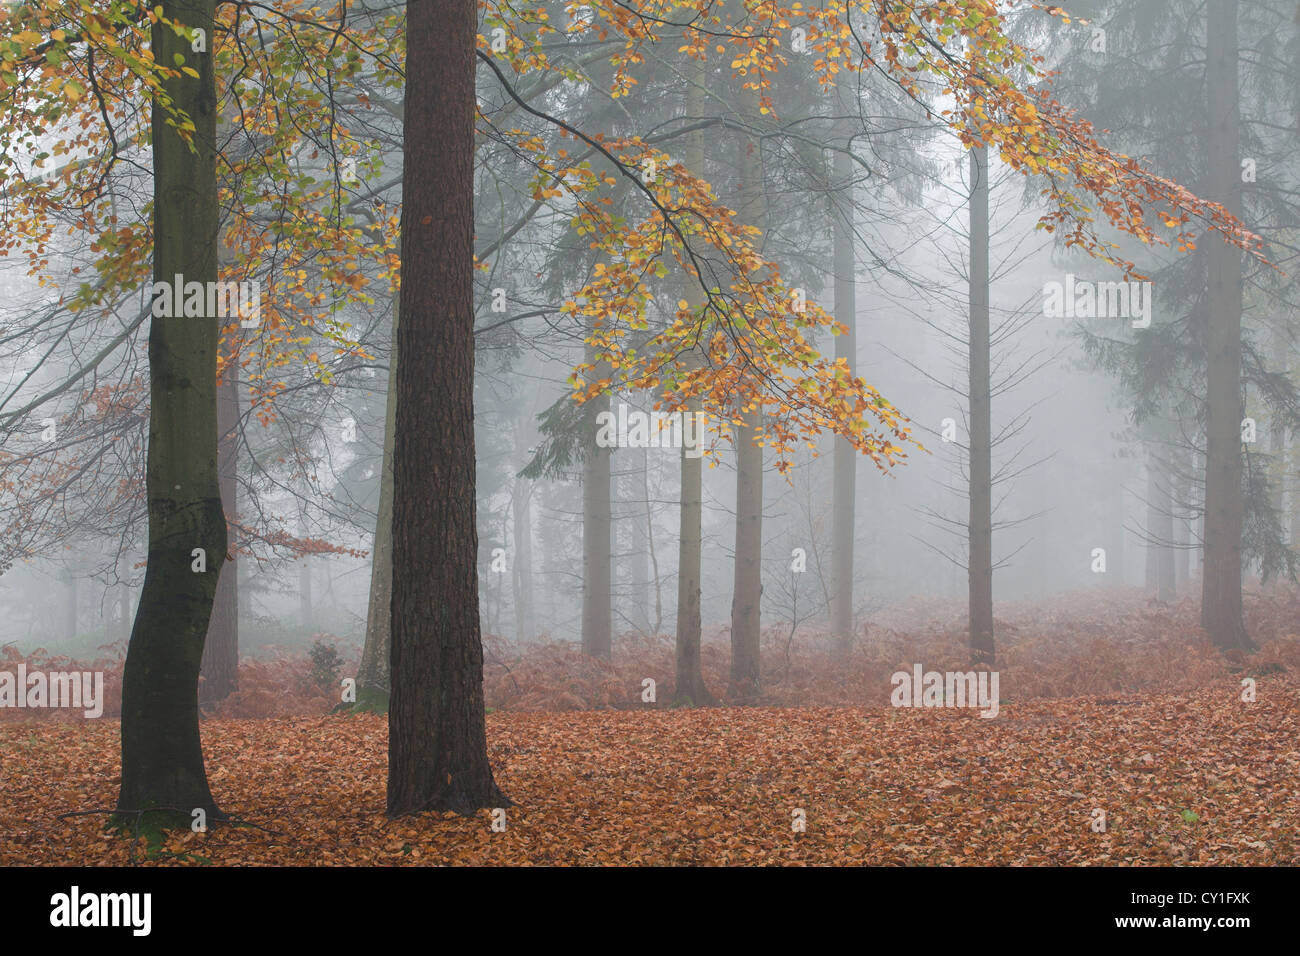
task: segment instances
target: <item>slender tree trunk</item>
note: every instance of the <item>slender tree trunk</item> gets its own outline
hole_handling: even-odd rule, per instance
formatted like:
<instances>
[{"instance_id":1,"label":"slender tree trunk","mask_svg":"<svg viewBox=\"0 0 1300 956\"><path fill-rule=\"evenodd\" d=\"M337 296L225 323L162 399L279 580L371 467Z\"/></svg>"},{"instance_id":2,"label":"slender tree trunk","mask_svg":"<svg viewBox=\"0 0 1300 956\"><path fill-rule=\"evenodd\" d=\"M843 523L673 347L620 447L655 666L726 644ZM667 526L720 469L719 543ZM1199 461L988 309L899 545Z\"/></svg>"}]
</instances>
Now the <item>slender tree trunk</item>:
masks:
<instances>
[{"instance_id":1,"label":"slender tree trunk","mask_svg":"<svg viewBox=\"0 0 1300 956\"><path fill-rule=\"evenodd\" d=\"M583 472L583 561L582 652L588 656L609 659L612 649L611 564L612 525L611 502L611 467L612 449L597 445L597 415L610 409L610 397L606 394L592 399L584 407L584 440L586 444ZM596 365L595 376L603 378L609 375L607 365L596 362L596 350L588 345L585 360Z\"/></svg>"},{"instance_id":2,"label":"slender tree trunk","mask_svg":"<svg viewBox=\"0 0 1300 956\"><path fill-rule=\"evenodd\" d=\"M533 581L532 576L532 533L531 500L534 485L527 480L516 476L512 493L513 499L513 538L515 557L512 568L512 578L516 619L516 639L522 641L531 640L535 634Z\"/></svg>"},{"instance_id":3,"label":"slender tree trunk","mask_svg":"<svg viewBox=\"0 0 1300 956\"><path fill-rule=\"evenodd\" d=\"M679 528L678 583L675 653L675 706L711 706L717 702L704 682L701 666L701 624L702 491L703 457L688 457L687 448L681 450L681 476ZM701 61L691 60L690 79L686 100L687 117L699 117L705 109L706 67ZM703 132L697 130L689 134L685 148L685 165L694 174L702 176L704 172ZM684 297L692 314L703 305L706 296L700 277L687 277L685 283ZM702 359L698 352L692 350L681 359L690 371L699 367ZM696 398L689 398L683 414L692 417L701 411L701 402Z\"/></svg>"},{"instance_id":4,"label":"slender tree trunk","mask_svg":"<svg viewBox=\"0 0 1300 956\"><path fill-rule=\"evenodd\" d=\"M398 316L394 314L392 340L390 349L383 448L381 458L380 492L372 551L371 580L369 589L366 634L357 676L357 706L363 709L387 710L390 687L392 565L393 481L393 453L397 406Z\"/></svg>"},{"instance_id":5,"label":"slender tree trunk","mask_svg":"<svg viewBox=\"0 0 1300 956\"><path fill-rule=\"evenodd\" d=\"M1202 576L1202 625L1220 650L1254 647L1245 629L1242 613L1242 525L1243 521L1241 429L1241 320L1242 298L1239 251L1216 235L1207 236L1208 298L1208 350L1206 487L1204 568ZM1236 0L1208 0L1207 17L1208 172L1210 185L1209 194L1234 215L1240 215L1237 10Z\"/></svg>"},{"instance_id":6,"label":"slender tree trunk","mask_svg":"<svg viewBox=\"0 0 1300 956\"><path fill-rule=\"evenodd\" d=\"M1175 513L1174 530L1175 552L1174 556L1175 574L1175 593L1181 593L1187 589L1191 578L1192 535L1188 516L1192 495L1189 478L1194 461L1190 452L1182 447L1176 447L1171 453L1171 486L1173 497L1171 508Z\"/></svg>"},{"instance_id":7,"label":"slender tree trunk","mask_svg":"<svg viewBox=\"0 0 1300 956\"><path fill-rule=\"evenodd\" d=\"M64 572L65 591L64 604L64 625L65 639L74 641L77 636L79 624L78 615L78 587L77 568L69 566Z\"/></svg>"},{"instance_id":8,"label":"slender tree trunk","mask_svg":"<svg viewBox=\"0 0 1300 956\"><path fill-rule=\"evenodd\" d=\"M969 281L969 360L970 448L968 549L969 635L972 662L993 665L995 658L992 581L993 573L992 547L991 410L990 370L988 160L985 148L975 148L970 151L969 165L972 190L969 213L970 270Z\"/></svg>"},{"instance_id":9,"label":"slender tree trunk","mask_svg":"<svg viewBox=\"0 0 1300 956\"><path fill-rule=\"evenodd\" d=\"M1176 591L1173 545L1174 541L1173 498L1170 485L1171 477L1155 442L1149 442L1147 449L1147 500L1146 591L1160 602L1169 602L1174 598Z\"/></svg>"},{"instance_id":10,"label":"slender tree trunk","mask_svg":"<svg viewBox=\"0 0 1300 956\"><path fill-rule=\"evenodd\" d=\"M835 438L833 446L833 490L832 575L831 622L838 653L844 658L851 649L854 635L853 606L857 452L845 438ZM845 360L852 375L856 366L856 313L854 231L853 162L847 154L836 152L834 160L834 179L839 192L833 193L831 202L835 312L836 321L848 327L848 334L835 337L835 358ZM842 86L836 92L837 113L848 115L852 105ZM841 122L842 145L848 146L851 123Z\"/></svg>"},{"instance_id":11,"label":"slender tree trunk","mask_svg":"<svg viewBox=\"0 0 1300 956\"><path fill-rule=\"evenodd\" d=\"M315 622L311 560L310 555L304 555L299 559L298 578L298 590L300 623L309 632L315 632ZM305 521L300 527L300 535L305 538L309 536Z\"/></svg>"},{"instance_id":12,"label":"slender tree trunk","mask_svg":"<svg viewBox=\"0 0 1300 956\"><path fill-rule=\"evenodd\" d=\"M238 594L239 564L231 546L220 574L201 664L200 702L209 705L223 700L238 688ZM239 401L235 366L225 368L225 377L218 387L217 412L219 441L218 450L218 479L223 506L227 521L227 536L233 540L232 522L237 514L237 464Z\"/></svg>"},{"instance_id":13,"label":"slender tree trunk","mask_svg":"<svg viewBox=\"0 0 1300 956\"><path fill-rule=\"evenodd\" d=\"M199 692L200 703L210 705L223 700L236 690L238 681L238 643L240 566L235 551L233 523L238 512L238 486L237 482L239 407L238 363L232 361L223 368L222 378L217 387L218 455L218 481L227 522L228 547L227 560L220 574L201 665ZM238 122L233 96L219 90L218 142L227 143ZM219 274L228 268L234 260L233 251L224 243L219 243L217 255ZM221 341L240 334L238 322L234 322L222 331ZM227 351L232 358L238 350L227 346ZM233 77L226 80L227 89L233 81Z\"/></svg>"},{"instance_id":14,"label":"slender tree trunk","mask_svg":"<svg viewBox=\"0 0 1300 956\"><path fill-rule=\"evenodd\" d=\"M114 636L116 640L129 640L131 629L131 593L129 585L129 581L131 570L131 561L128 553L124 550L118 555L117 566L117 609L116 618L118 629Z\"/></svg>"},{"instance_id":15,"label":"slender tree trunk","mask_svg":"<svg viewBox=\"0 0 1300 956\"><path fill-rule=\"evenodd\" d=\"M735 703L754 703L760 691L760 663L762 568L763 450L756 442L763 425L761 406L742 413L743 426L736 433L737 476L736 490L735 566L731 623L731 666L728 697ZM749 225L765 231L765 203L761 142L755 135L741 138L739 219ZM747 111L752 123L758 121L757 94L753 91L746 91Z\"/></svg>"},{"instance_id":16,"label":"slender tree trunk","mask_svg":"<svg viewBox=\"0 0 1300 956\"><path fill-rule=\"evenodd\" d=\"M153 318L149 338L150 428L146 478L149 524L147 569L124 668L122 691L122 768L116 822L130 827L140 818L135 814L158 807L160 825L189 827L194 809L204 809L209 825L220 816L207 784L200 738L197 687L206 633L228 541L217 471L216 357L219 329L217 316L202 317ZM154 186L154 275L156 281L217 281L218 210L216 180L216 95L211 53L192 53L190 41L167 26L155 25L152 31L153 58L169 65L178 54L199 76L180 75L164 82L165 91L194 124L193 144L184 143L155 101L152 119ZM164 0L163 16L213 35L214 0ZM195 548L204 553L205 571L192 570Z\"/></svg>"},{"instance_id":17,"label":"slender tree trunk","mask_svg":"<svg viewBox=\"0 0 1300 956\"><path fill-rule=\"evenodd\" d=\"M478 590L474 424L473 181L477 7L474 0L408 0L401 242L396 424L394 438L392 625L387 810L390 816L450 809L464 814L509 803L495 783L487 755Z\"/></svg>"},{"instance_id":18,"label":"slender tree trunk","mask_svg":"<svg viewBox=\"0 0 1300 956\"><path fill-rule=\"evenodd\" d=\"M646 538L646 527L640 519L643 505L648 508L648 502L641 502L638 488L648 466L649 449L642 448L639 455L640 475L634 468L623 475L621 500L625 509L620 514L619 523L626 541L628 577L625 605L627 609L625 617L644 633L649 631L648 599L650 577L650 544Z\"/></svg>"},{"instance_id":19,"label":"slender tree trunk","mask_svg":"<svg viewBox=\"0 0 1300 956\"><path fill-rule=\"evenodd\" d=\"M644 536L651 568L651 577L647 585L647 598L653 593L654 616L650 619L649 612L650 601L647 600L647 621L650 635L658 635L662 627L662 587L655 543L655 532L652 501L650 496L648 458L648 454L643 456L642 484L643 498L645 505L645 527Z\"/></svg>"},{"instance_id":20,"label":"slender tree trunk","mask_svg":"<svg viewBox=\"0 0 1300 956\"><path fill-rule=\"evenodd\" d=\"M1281 413L1275 411L1271 416L1269 431L1269 455L1270 501L1282 526L1281 533L1285 539L1287 532L1285 519L1286 483L1286 455L1287 439L1285 422ZM1279 322L1272 334L1272 352L1282 374L1289 376L1289 351L1286 334Z\"/></svg>"}]
</instances>

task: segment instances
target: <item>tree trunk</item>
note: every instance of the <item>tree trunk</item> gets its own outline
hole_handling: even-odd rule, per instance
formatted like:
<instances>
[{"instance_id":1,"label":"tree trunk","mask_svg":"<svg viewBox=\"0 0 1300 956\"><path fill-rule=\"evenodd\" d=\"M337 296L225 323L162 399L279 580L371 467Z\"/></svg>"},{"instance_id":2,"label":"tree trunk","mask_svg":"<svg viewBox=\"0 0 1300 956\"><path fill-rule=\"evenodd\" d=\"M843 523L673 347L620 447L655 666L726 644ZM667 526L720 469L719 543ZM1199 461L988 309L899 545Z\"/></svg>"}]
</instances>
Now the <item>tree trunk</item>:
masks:
<instances>
[{"instance_id":1,"label":"tree trunk","mask_svg":"<svg viewBox=\"0 0 1300 956\"><path fill-rule=\"evenodd\" d=\"M833 482L832 513L835 517L832 539L832 571L831 622L838 653L843 658L851 651L854 635L853 606L856 484L858 453L846 439L836 437L833 447ZM856 365L856 319L853 179L854 165L848 154L836 153L833 166L835 182L840 192L831 194L835 321L847 326L848 334L835 337L835 357L846 361L852 375ZM836 92L837 113L848 114L852 103L840 86ZM850 124L846 121L841 124L842 146L848 148Z\"/></svg>"},{"instance_id":2,"label":"tree trunk","mask_svg":"<svg viewBox=\"0 0 1300 956\"><path fill-rule=\"evenodd\" d=\"M387 811L390 816L451 809L464 814L509 803L494 781L487 754L478 591L474 424L473 181L477 7L473 0L410 0L408 4L401 237L396 426L394 431L391 677Z\"/></svg>"},{"instance_id":3,"label":"tree trunk","mask_svg":"<svg viewBox=\"0 0 1300 956\"><path fill-rule=\"evenodd\" d=\"M369 590L366 635L357 676L357 706L363 709L386 710L391 686L390 675L391 633L393 486L393 455L397 401L398 336L399 318L394 315L389 361L384 438L381 456L380 492L372 551L371 581Z\"/></svg>"},{"instance_id":4,"label":"tree trunk","mask_svg":"<svg viewBox=\"0 0 1300 956\"><path fill-rule=\"evenodd\" d=\"M712 706L717 702L704 683L701 665L701 630L702 489L703 457L689 457L684 446L680 455L681 468L677 612L675 632L675 706ZM691 60L686 105L687 117L699 117L705 108L706 67L701 61ZM704 176L703 132L698 130L688 135L684 160L686 167L696 176ZM705 292L700 277L686 276L684 297L692 314L704 304ZM693 350L683 355L682 362L691 370L699 367L703 356ZM694 397L687 401L683 415L692 416L701 411L701 402Z\"/></svg>"},{"instance_id":5,"label":"tree trunk","mask_svg":"<svg viewBox=\"0 0 1300 956\"><path fill-rule=\"evenodd\" d=\"M115 640L129 641L131 629L131 593L129 585L131 570L131 561L128 553L124 548L119 554L117 562L117 596L115 617L117 624L114 636Z\"/></svg>"},{"instance_id":6,"label":"tree trunk","mask_svg":"<svg viewBox=\"0 0 1300 956\"><path fill-rule=\"evenodd\" d=\"M515 559L512 563L512 577L514 604L516 616L516 640L529 641L535 636L534 601L532 570L532 532L531 501L533 489L533 483L516 475L512 491L513 503L513 539Z\"/></svg>"},{"instance_id":7,"label":"tree trunk","mask_svg":"<svg viewBox=\"0 0 1300 956\"><path fill-rule=\"evenodd\" d=\"M65 591L64 606L64 625L65 639L71 641L76 639L79 625L78 616L78 592L77 569L73 567L67 567L64 572Z\"/></svg>"},{"instance_id":8,"label":"tree trunk","mask_svg":"<svg viewBox=\"0 0 1300 956\"><path fill-rule=\"evenodd\" d=\"M1281 535L1285 541L1288 532L1287 523L1285 519L1286 487L1286 458L1287 438L1285 421L1281 411L1271 413L1269 431L1269 460L1270 500L1279 522ZM1281 373L1289 378L1289 350L1285 331L1280 322L1273 329L1271 350Z\"/></svg>"},{"instance_id":9,"label":"tree trunk","mask_svg":"<svg viewBox=\"0 0 1300 956\"><path fill-rule=\"evenodd\" d=\"M968 560L969 613L969 638L972 663L993 665L995 658L992 582L992 519L989 276L989 195L987 150L975 147L970 153L969 165L972 191L969 214L970 271L969 278L969 392L970 418Z\"/></svg>"},{"instance_id":10,"label":"tree trunk","mask_svg":"<svg viewBox=\"0 0 1300 956\"><path fill-rule=\"evenodd\" d=\"M1202 581L1202 624L1219 650L1254 647L1243 623L1241 549L1243 516L1241 434L1241 321L1242 299L1239 251L1217 235L1207 236L1208 299L1205 542ZM1235 0L1208 0L1207 21L1208 174L1210 195L1234 215L1240 215L1237 18Z\"/></svg>"},{"instance_id":11,"label":"tree trunk","mask_svg":"<svg viewBox=\"0 0 1300 956\"><path fill-rule=\"evenodd\" d=\"M737 466L734 586L731 619L731 664L728 696L734 703L752 703L757 699L760 688L760 657L762 569L763 448L756 443L763 421L761 406L742 413L743 426L735 434ZM741 138L739 218L744 223L765 231L765 204L761 142L755 135ZM758 122L757 93L746 90L747 111L751 122Z\"/></svg>"},{"instance_id":12,"label":"tree trunk","mask_svg":"<svg viewBox=\"0 0 1300 956\"><path fill-rule=\"evenodd\" d=\"M207 784L200 738L197 686L205 638L228 541L217 473L216 363L219 320L211 316L153 318L149 335L150 427L146 480L149 521L147 569L124 668L122 691L122 769L116 821L132 827L141 811L157 809L156 823L188 828L193 809L204 809L209 825L220 816ZM154 280L217 281L216 97L211 53L192 53L190 41L166 26L155 25L152 31L153 57L170 65L177 54L199 74L196 79L183 74L165 81L164 90L195 125L192 146L183 141L155 101L152 119L154 186ZM163 15L213 36L214 0L164 0ZM206 571L191 570L195 548L204 551Z\"/></svg>"},{"instance_id":13,"label":"tree trunk","mask_svg":"<svg viewBox=\"0 0 1300 956\"><path fill-rule=\"evenodd\" d=\"M1173 498L1170 509L1175 512L1174 529L1175 553L1174 557L1175 575L1175 593L1186 590L1191 578L1191 561L1193 549L1190 519L1188 517L1192 496L1190 475L1194 466L1194 459L1191 452L1180 446L1172 452L1171 487Z\"/></svg>"},{"instance_id":14,"label":"tree trunk","mask_svg":"<svg viewBox=\"0 0 1300 956\"><path fill-rule=\"evenodd\" d=\"M298 578L299 577L298 589L300 624L309 633L313 633L315 629L314 602L312 585L311 556L305 555L299 558ZM305 521L300 524L300 536L305 538L310 534Z\"/></svg>"},{"instance_id":15,"label":"tree trunk","mask_svg":"<svg viewBox=\"0 0 1300 956\"><path fill-rule=\"evenodd\" d=\"M612 449L597 445L597 415L610 409L610 395L604 394L590 400L583 408L585 453L583 471L583 595L581 637L583 655L608 659L612 650L611 565L612 522L611 505L611 467ZM596 365L595 376L602 378L609 376L608 366L596 361L596 350L588 345L585 360Z\"/></svg>"},{"instance_id":16,"label":"tree trunk","mask_svg":"<svg viewBox=\"0 0 1300 956\"><path fill-rule=\"evenodd\" d=\"M662 592L659 566L655 544L655 531L652 500L650 494L649 482L648 453L643 456L642 485L642 499L645 504L645 527L644 534L651 571L646 588L646 613L649 635L659 635L662 625ZM649 608L653 603L654 613L651 618Z\"/></svg>"},{"instance_id":17,"label":"tree trunk","mask_svg":"<svg viewBox=\"0 0 1300 956\"><path fill-rule=\"evenodd\" d=\"M1146 591L1159 601L1168 603L1176 596L1174 545L1173 497L1170 484L1171 474L1159 453L1157 445L1152 441L1147 447L1147 514Z\"/></svg>"},{"instance_id":18,"label":"tree trunk","mask_svg":"<svg viewBox=\"0 0 1300 956\"><path fill-rule=\"evenodd\" d=\"M218 481L227 523L228 545L227 560L221 570L202 658L199 697L202 704L212 704L223 700L238 688L238 592L239 564L231 546L234 534L231 524L237 514L237 458L239 405L236 366L232 364L225 369L225 377L218 387L217 403L218 445Z\"/></svg>"},{"instance_id":19,"label":"tree trunk","mask_svg":"<svg viewBox=\"0 0 1300 956\"><path fill-rule=\"evenodd\" d=\"M642 510L649 507L649 502L641 500L638 477L647 473L649 449L642 448L639 455L640 475L634 467L622 476L620 500L623 504L618 524L626 541L626 551L620 545L616 561L626 552L627 586L625 593L623 618L643 633L649 633L648 607L649 582L651 578L650 565L650 550L652 545L646 538L646 527L640 519Z\"/></svg>"}]
</instances>

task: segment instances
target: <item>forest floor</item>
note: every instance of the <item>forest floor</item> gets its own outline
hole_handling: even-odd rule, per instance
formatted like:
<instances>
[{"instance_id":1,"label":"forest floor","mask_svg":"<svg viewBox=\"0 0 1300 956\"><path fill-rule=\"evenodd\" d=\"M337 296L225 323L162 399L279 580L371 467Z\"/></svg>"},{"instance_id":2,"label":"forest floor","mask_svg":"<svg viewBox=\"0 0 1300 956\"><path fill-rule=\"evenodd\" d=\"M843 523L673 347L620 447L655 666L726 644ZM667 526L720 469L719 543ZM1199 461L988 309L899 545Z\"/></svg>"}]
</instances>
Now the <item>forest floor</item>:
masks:
<instances>
[{"instance_id":1,"label":"forest floor","mask_svg":"<svg viewBox=\"0 0 1300 956\"><path fill-rule=\"evenodd\" d=\"M174 838L154 855L160 863L328 865L541 864L1300 864L1300 682L1290 673L1258 678L1255 702L1243 702L1240 680L1227 676L1190 691L1063 697L1004 703L996 717L982 720L974 710L871 707L740 708L498 712L488 715L488 743L497 781L516 804L505 812L505 831L493 832L490 810L468 818L443 813L391 821L385 817L386 718L372 715L204 720L202 730L210 784L222 809L257 827L227 826ZM61 817L64 813L112 808L119 783L118 722L0 722L0 864L125 864L145 853L103 832L101 815ZM799 810L806 832L794 832Z\"/></svg>"}]
</instances>

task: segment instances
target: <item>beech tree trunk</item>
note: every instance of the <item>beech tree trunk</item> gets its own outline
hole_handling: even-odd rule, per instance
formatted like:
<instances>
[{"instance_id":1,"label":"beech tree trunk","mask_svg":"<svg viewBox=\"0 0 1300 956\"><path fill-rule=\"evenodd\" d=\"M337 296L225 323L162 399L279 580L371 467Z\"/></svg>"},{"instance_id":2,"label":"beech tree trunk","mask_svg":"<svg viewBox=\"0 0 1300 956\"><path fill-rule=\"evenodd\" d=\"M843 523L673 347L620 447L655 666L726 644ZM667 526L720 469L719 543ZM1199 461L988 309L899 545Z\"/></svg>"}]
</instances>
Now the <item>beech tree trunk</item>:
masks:
<instances>
[{"instance_id":1,"label":"beech tree trunk","mask_svg":"<svg viewBox=\"0 0 1300 956\"><path fill-rule=\"evenodd\" d=\"M477 7L474 0L409 0L407 8L401 244L396 421L394 430L391 679L387 811L390 816L449 809L464 814L509 803L495 783L487 755L478 592L474 425L473 180Z\"/></svg>"},{"instance_id":2,"label":"beech tree trunk","mask_svg":"<svg viewBox=\"0 0 1300 956\"><path fill-rule=\"evenodd\" d=\"M204 644L228 541L217 470L216 358L220 322L216 316L153 318L149 336L150 418L146 481L149 522L147 569L122 675L122 770L115 822L132 827L142 811L156 810L150 820L162 826L189 827L194 809L204 809L209 824L221 816L208 787L201 747L197 688ZM182 75L166 80L164 90L195 125L192 147L182 140L155 101L152 118L154 181L154 279L171 283L177 273L187 281L213 282L217 279L216 96L211 53L192 53L190 41L166 26L155 25L151 33L154 58L169 65L178 54L199 76ZM163 16L205 31L211 48L215 0L164 0ZM195 548L204 553L205 571L192 570Z\"/></svg>"},{"instance_id":3,"label":"beech tree trunk","mask_svg":"<svg viewBox=\"0 0 1300 956\"><path fill-rule=\"evenodd\" d=\"M970 272L969 277L969 411L970 417L968 559L969 616L969 638L972 663L993 665L995 658L992 582L993 570L992 549L991 408L990 370L988 162L986 149L975 148L970 151L969 165L972 190L969 213Z\"/></svg>"},{"instance_id":4,"label":"beech tree trunk","mask_svg":"<svg viewBox=\"0 0 1300 956\"><path fill-rule=\"evenodd\" d=\"M1243 622L1241 549L1243 518L1241 428L1241 325L1242 295L1239 250L1214 234L1205 238L1208 275L1207 397L1204 565L1202 576L1202 625L1220 650L1253 648ZM1207 0L1208 193L1234 215L1241 214L1239 163L1237 8L1235 0Z\"/></svg>"}]
</instances>

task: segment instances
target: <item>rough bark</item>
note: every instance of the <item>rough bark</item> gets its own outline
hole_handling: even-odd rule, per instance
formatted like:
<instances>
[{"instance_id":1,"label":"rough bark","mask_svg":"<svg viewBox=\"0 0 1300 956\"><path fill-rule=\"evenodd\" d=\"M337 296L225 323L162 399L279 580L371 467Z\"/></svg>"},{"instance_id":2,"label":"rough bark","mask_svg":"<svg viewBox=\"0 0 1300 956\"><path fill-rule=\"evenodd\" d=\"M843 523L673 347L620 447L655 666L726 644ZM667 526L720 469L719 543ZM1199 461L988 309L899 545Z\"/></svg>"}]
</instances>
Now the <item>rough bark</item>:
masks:
<instances>
[{"instance_id":1,"label":"rough bark","mask_svg":"<svg viewBox=\"0 0 1300 956\"><path fill-rule=\"evenodd\" d=\"M972 663L994 664L995 654L992 584L993 570L992 547L991 410L990 371L988 163L986 149L976 148L970 151L969 165L972 191L969 212L970 273L969 278L969 506L968 529L969 638Z\"/></svg>"},{"instance_id":2,"label":"rough bark","mask_svg":"<svg viewBox=\"0 0 1300 956\"><path fill-rule=\"evenodd\" d=\"M1202 625L1220 650L1252 648L1242 617L1242 578L1241 553L1243 517L1241 427L1241 325L1242 295L1239 251L1216 235L1205 237L1208 276L1207 395L1204 567L1202 574ZM1207 17L1208 194L1234 215L1240 215L1237 17L1235 0L1208 0Z\"/></svg>"},{"instance_id":3,"label":"rough bark","mask_svg":"<svg viewBox=\"0 0 1300 956\"><path fill-rule=\"evenodd\" d=\"M478 593L474 423L473 180L477 8L473 0L408 1L401 237L402 279L399 298L397 401L393 456L393 562L387 811L390 816L451 809L464 814L509 803L495 783L487 756Z\"/></svg>"},{"instance_id":4,"label":"rough bark","mask_svg":"<svg viewBox=\"0 0 1300 956\"><path fill-rule=\"evenodd\" d=\"M217 473L216 357L219 327L216 316L153 318L149 335L150 419L146 479L149 525L146 574L124 666L121 716L122 768L116 821L131 827L143 811L158 809L150 821L159 825L189 827L192 809L204 809L209 824L221 816L208 787L200 741L197 687L205 637L228 541ZM163 85L175 104L194 122L193 148L182 140L155 102L152 119L154 179L154 274L157 281L215 281L217 277L216 98L211 55L191 52L190 41L164 25L152 30L153 57L170 64L178 53L199 75L173 77ZM166 0L163 15L212 35L215 0ZM192 571L193 549L206 552L206 572Z\"/></svg>"}]
</instances>

